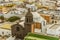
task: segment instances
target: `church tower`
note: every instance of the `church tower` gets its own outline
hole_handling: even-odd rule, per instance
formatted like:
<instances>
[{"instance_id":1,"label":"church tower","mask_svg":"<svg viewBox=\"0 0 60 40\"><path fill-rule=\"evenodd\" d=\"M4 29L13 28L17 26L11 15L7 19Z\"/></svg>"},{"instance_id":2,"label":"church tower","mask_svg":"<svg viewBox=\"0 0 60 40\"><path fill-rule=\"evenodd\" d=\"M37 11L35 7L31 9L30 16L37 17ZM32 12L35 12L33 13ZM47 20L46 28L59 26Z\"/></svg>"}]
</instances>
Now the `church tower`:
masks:
<instances>
[{"instance_id":1,"label":"church tower","mask_svg":"<svg viewBox=\"0 0 60 40\"><path fill-rule=\"evenodd\" d=\"M30 13L30 9L28 9L28 11L25 17L25 24L24 22L25 32L26 34L30 32L31 32L32 22L33 24L33 16L31 12Z\"/></svg>"}]
</instances>

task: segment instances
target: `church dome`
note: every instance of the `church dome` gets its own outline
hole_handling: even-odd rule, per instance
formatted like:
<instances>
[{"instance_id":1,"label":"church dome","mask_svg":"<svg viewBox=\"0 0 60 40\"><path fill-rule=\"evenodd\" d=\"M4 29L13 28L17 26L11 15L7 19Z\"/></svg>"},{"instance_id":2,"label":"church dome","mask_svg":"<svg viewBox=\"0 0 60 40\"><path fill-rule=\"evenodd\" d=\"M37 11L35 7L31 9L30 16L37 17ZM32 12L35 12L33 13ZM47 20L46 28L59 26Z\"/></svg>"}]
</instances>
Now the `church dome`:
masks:
<instances>
[{"instance_id":1,"label":"church dome","mask_svg":"<svg viewBox=\"0 0 60 40\"><path fill-rule=\"evenodd\" d=\"M19 27L23 29L22 25L21 25L18 23L11 26L12 27Z\"/></svg>"}]
</instances>

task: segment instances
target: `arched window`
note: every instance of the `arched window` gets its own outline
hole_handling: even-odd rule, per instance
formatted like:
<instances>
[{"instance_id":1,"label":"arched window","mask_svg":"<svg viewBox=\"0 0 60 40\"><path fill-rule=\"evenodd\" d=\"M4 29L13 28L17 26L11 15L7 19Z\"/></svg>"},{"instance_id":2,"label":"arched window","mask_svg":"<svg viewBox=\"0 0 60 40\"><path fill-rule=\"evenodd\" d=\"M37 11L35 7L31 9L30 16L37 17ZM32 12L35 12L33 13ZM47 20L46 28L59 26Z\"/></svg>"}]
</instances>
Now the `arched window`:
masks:
<instances>
[{"instance_id":1,"label":"arched window","mask_svg":"<svg viewBox=\"0 0 60 40\"><path fill-rule=\"evenodd\" d=\"M28 20L30 19L26 18L26 22L28 22Z\"/></svg>"},{"instance_id":2,"label":"arched window","mask_svg":"<svg viewBox=\"0 0 60 40\"><path fill-rule=\"evenodd\" d=\"M4 34L4 32L1 33Z\"/></svg>"},{"instance_id":3,"label":"arched window","mask_svg":"<svg viewBox=\"0 0 60 40\"><path fill-rule=\"evenodd\" d=\"M51 22L54 23L54 20Z\"/></svg>"},{"instance_id":4,"label":"arched window","mask_svg":"<svg viewBox=\"0 0 60 40\"><path fill-rule=\"evenodd\" d=\"M16 27L16 30L19 31L20 30L19 27Z\"/></svg>"},{"instance_id":5,"label":"arched window","mask_svg":"<svg viewBox=\"0 0 60 40\"><path fill-rule=\"evenodd\" d=\"M54 19L55 17L53 14L51 19Z\"/></svg>"}]
</instances>

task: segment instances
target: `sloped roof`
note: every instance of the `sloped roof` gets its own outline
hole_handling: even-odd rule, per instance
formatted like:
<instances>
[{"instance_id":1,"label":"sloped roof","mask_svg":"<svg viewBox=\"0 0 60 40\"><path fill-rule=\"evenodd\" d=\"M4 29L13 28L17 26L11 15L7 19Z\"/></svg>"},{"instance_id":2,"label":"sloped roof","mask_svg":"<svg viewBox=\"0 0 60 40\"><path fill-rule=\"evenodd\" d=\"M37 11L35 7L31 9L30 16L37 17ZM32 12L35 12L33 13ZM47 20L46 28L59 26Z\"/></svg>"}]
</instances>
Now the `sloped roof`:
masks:
<instances>
[{"instance_id":1,"label":"sloped roof","mask_svg":"<svg viewBox=\"0 0 60 40\"><path fill-rule=\"evenodd\" d=\"M19 23L23 28L24 26L24 21L23 21Z\"/></svg>"},{"instance_id":2,"label":"sloped roof","mask_svg":"<svg viewBox=\"0 0 60 40\"><path fill-rule=\"evenodd\" d=\"M33 16L33 21L36 22L42 23L41 22L46 20L44 18L40 16L41 15L36 12L32 12Z\"/></svg>"},{"instance_id":3,"label":"sloped roof","mask_svg":"<svg viewBox=\"0 0 60 40\"><path fill-rule=\"evenodd\" d=\"M42 23L40 22L45 21L46 21L43 17L39 16L41 15L36 12L31 12L33 16L33 21L36 22ZM20 19L25 21L25 17L23 17Z\"/></svg>"},{"instance_id":4,"label":"sloped roof","mask_svg":"<svg viewBox=\"0 0 60 40\"><path fill-rule=\"evenodd\" d=\"M59 31L60 27L60 24L55 24L50 27L48 28L54 30L58 29Z\"/></svg>"}]
</instances>

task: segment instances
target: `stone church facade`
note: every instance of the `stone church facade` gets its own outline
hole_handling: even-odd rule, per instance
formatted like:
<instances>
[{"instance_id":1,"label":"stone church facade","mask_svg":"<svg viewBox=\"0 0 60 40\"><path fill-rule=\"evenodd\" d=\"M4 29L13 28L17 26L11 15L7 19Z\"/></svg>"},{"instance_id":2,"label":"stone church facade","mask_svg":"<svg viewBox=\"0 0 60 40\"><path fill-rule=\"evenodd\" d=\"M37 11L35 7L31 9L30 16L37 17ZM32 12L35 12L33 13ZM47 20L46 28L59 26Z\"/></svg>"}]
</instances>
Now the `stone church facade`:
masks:
<instances>
[{"instance_id":1,"label":"stone church facade","mask_svg":"<svg viewBox=\"0 0 60 40\"><path fill-rule=\"evenodd\" d=\"M12 35L14 37L15 36L16 38L19 38L19 39L24 39L25 36L30 32L34 33L35 29L39 29L40 30L42 29L42 26L41 23L39 23L40 21L39 22L34 22L34 20L33 20L34 17L33 17L33 14L31 13L29 8L27 14L25 15L25 20L24 20L24 23L23 23L24 27L21 24L18 23L11 26L11 32L12 32ZM36 18L37 18L37 17ZM37 19L36 20L37 20Z\"/></svg>"},{"instance_id":2,"label":"stone church facade","mask_svg":"<svg viewBox=\"0 0 60 40\"><path fill-rule=\"evenodd\" d=\"M30 9L28 9L28 11L25 17L24 27L23 27L18 23L11 26L11 30L13 38L15 36L17 38L23 39L27 34L27 33L31 32L31 30L33 22L33 16L30 12Z\"/></svg>"}]
</instances>

